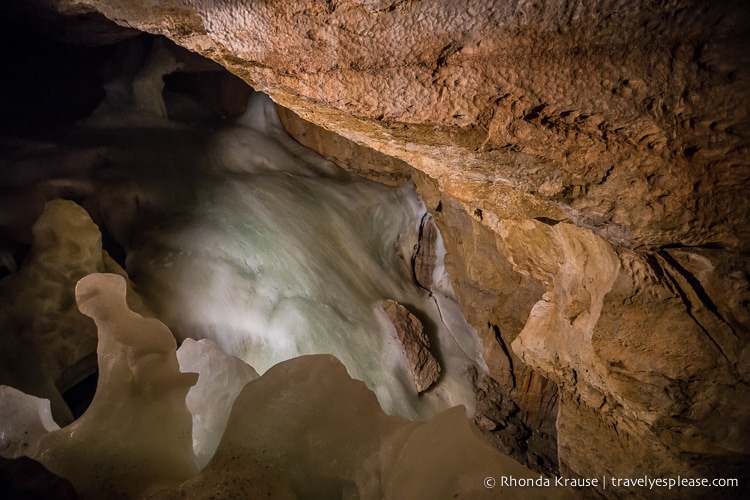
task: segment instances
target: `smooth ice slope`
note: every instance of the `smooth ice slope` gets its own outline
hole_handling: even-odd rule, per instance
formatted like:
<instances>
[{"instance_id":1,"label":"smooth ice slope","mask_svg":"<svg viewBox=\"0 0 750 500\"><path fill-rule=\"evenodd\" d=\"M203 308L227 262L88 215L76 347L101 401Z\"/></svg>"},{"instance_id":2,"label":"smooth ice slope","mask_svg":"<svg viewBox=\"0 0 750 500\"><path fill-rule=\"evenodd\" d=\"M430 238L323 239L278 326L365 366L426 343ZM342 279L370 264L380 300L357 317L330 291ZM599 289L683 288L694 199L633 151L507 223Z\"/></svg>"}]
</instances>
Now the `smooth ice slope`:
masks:
<instances>
[{"instance_id":1,"label":"smooth ice slope","mask_svg":"<svg viewBox=\"0 0 750 500\"><path fill-rule=\"evenodd\" d=\"M118 172L143 207L134 224L147 228L143 237L128 242L127 271L162 318L180 338L211 338L228 353L238 356L262 373L275 363L303 354L328 353L340 359L354 377L366 381L388 413L412 417L426 417L441 409L460 404L473 408L474 395L464 373L470 364L484 370L479 341L444 288L435 286L433 298L413 282L410 262L424 208L412 185L394 189L352 176L290 139L280 126L274 104L264 94L255 94L241 123L216 131L191 155L191 145L181 142L144 152L140 166ZM405 356L378 306L385 298L401 302L426 325L435 353L445 370L437 386L418 398ZM144 223L148 212L159 212L158 225Z\"/></svg>"}]
</instances>

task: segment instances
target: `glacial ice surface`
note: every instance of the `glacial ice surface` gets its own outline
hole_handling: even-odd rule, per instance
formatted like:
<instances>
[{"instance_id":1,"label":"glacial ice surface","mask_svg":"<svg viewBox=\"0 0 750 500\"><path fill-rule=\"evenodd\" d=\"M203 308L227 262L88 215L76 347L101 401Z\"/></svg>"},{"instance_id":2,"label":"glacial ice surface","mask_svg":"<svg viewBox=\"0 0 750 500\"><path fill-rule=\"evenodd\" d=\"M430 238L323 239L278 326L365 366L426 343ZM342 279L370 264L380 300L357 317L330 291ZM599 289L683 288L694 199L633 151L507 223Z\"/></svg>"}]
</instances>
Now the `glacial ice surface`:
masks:
<instances>
[{"instance_id":1,"label":"glacial ice surface","mask_svg":"<svg viewBox=\"0 0 750 500\"><path fill-rule=\"evenodd\" d=\"M172 134L170 141L141 142L137 150L118 145L124 153L113 162L107 177L121 179L119 187L101 190L104 222L120 228L129 224L140 228L143 234L122 243L128 250L127 271L157 313L180 338L211 338L228 354L237 355L261 373L277 363L300 355L326 353L338 357L354 377L362 380L375 392L386 413L424 419L442 409L463 403L471 413L475 397L465 374L469 365L485 370L478 337L465 320L444 278L444 266L438 265L432 296L414 283L410 262L425 208L411 183L396 189L350 175L289 138L281 126L272 101L260 92L252 97L246 114L238 123L212 132L198 141L188 141L189 133L173 128L159 133ZM418 397L403 350L378 305L387 298L403 304L424 323L444 373L434 388ZM117 192L123 212L137 205L134 222L124 223L125 216L106 201L106 193Z\"/></svg>"}]
</instances>

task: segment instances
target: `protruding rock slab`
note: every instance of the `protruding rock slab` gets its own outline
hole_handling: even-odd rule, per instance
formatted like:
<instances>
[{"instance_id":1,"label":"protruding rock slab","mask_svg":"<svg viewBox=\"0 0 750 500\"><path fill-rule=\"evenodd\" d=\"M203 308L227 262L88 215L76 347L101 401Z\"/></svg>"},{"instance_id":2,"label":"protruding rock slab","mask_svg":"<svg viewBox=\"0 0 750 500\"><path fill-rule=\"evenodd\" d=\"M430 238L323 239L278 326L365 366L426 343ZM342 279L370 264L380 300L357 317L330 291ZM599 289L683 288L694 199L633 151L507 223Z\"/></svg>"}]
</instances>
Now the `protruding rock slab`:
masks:
<instances>
[{"instance_id":1,"label":"protruding rock slab","mask_svg":"<svg viewBox=\"0 0 750 500\"><path fill-rule=\"evenodd\" d=\"M437 261L437 243L438 231L431 214L427 213L423 216L420 227L418 244L413 259L413 264L414 276L418 284L429 291L433 283L433 275Z\"/></svg>"},{"instance_id":2,"label":"protruding rock slab","mask_svg":"<svg viewBox=\"0 0 750 500\"><path fill-rule=\"evenodd\" d=\"M441 368L438 362L431 352L429 339L425 333L421 322L403 306L392 300L385 300L381 306L395 328L400 341L404 347L418 393L423 392L439 379Z\"/></svg>"}]
</instances>

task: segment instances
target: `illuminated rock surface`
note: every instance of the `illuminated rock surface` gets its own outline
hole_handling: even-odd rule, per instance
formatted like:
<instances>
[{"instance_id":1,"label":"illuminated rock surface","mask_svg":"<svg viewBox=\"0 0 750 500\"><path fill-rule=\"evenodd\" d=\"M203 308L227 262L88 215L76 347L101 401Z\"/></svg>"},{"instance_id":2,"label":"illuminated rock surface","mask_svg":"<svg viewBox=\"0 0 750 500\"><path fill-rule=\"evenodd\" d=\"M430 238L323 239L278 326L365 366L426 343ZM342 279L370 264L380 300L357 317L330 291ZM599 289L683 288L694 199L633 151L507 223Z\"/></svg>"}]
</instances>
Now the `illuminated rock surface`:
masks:
<instances>
[{"instance_id":1,"label":"illuminated rock surface","mask_svg":"<svg viewBox=\"0 0 750 500\"><path fill-rule=\"evenodd\" d=\"M417 390L420 393L426 390L439 379L441 370L440 365L430 351L430 341L425 333L422 323L403 306L392 300L386 300L381 306L393 325L407 357Z\"/></svg>"}]
</instances>

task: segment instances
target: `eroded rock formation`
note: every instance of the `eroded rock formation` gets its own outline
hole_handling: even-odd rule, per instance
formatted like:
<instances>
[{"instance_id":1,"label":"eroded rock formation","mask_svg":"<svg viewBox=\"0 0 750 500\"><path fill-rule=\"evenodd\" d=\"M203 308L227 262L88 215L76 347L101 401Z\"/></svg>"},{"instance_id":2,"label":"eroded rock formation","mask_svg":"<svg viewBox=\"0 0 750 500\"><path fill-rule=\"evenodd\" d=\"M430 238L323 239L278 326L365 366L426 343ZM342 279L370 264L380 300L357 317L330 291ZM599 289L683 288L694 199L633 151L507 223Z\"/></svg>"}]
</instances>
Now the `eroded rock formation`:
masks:
<instances>
[{"instance_id":1,"label":"eroded rock formation","mask_svg":"<svg viewBox=\"0 0 750 500\"><path fill-rule=\"evenodd\" d=\"M408 359L411 372L418 393L422 393L438 380L442 369L430 350L430 341L421 322L402 305L392 300L387 300L382 303L381 307L391 322L402 345L407 359Z\"/></svg>"},{"instance_id":2,"label":"eroded rock formation","mask_svg":"<svg viewBox=\"0 0 750 500\"><path fill-rule=\"evenodd\" d=\"M0 383L11 385L39 397L50 399L54 418L61 424L72 422L72 416L61 394L96 370L96 330L94 324L75 308L74 289L76 281L91 272L111 272L124 275L122 268L103 250L101 233L84 209L71 201L54 200L45 204L41 216L32 229L32 242L30 254L18 271L4 280L0 286L0 296L5 306L0 311L2 354L3 363L0 367ZM145 307L131 288L129 302L137 310L144 311Z\"/></svg>"}]
</instances>

